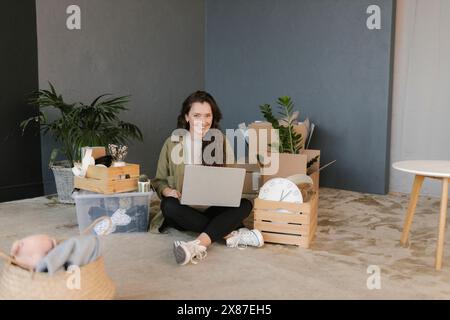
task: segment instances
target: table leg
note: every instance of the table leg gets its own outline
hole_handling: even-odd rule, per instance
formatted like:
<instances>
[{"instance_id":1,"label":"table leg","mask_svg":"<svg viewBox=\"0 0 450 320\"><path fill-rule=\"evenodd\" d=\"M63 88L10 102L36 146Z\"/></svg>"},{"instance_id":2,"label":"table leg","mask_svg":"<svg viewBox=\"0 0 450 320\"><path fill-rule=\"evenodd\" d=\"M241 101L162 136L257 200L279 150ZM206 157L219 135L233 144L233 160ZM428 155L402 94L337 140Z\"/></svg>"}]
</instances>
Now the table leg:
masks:
<instances>
[{"instance_id":1,"label":"table leg","mask_svg":"<svg viewBox=\"0 0 450 320\"><path fill-rule=\"evenodd\" d=\"M440 270L442 266L443 250L444 246L445 230L446 218L448 199L448 178L442 178L442 191L440 211L439 222L439 228L437 248L436 255L436 270Z\"/></svg>"},{"instance_id":2,"label":"table leg","mask_svg":"<svg viewBox=\"0 0 450 320\"><path fill-rule=\"evenodd\" d=\"M409 235L409 233L412 222L416 207L419 195L420 190L424 180L424 176L418 175L416 175L415 178L410 196L410 200L405 221L403 231L401 238L401 243L404 247L406 245Z\"/></svg>"}]
</instances>

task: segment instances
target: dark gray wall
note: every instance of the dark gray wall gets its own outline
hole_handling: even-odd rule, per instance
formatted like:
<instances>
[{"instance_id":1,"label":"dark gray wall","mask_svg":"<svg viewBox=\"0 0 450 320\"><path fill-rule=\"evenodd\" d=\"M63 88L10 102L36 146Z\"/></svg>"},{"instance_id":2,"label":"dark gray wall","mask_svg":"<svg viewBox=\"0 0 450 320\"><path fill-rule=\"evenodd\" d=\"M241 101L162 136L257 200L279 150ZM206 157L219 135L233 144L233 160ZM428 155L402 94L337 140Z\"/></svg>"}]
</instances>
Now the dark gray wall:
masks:
<instances>
[{"instance_id":1,"label":"dark gray wall","mask_svg":"<svg viewBox=\"0 0 450 320\"><path fill-rule=\"evenodd\" d=\"M37 110L27 105L25 96L38 88L36 28L36 10L34 0L22 0L20 1L9 1L0 14L0 87L2 91L0 95L0 108L1 112L0 121L0 166L2 170L0 177L0 202L42 195L42 185L39 132L37 127L28 131L22 136L19 123L28 117L36 115Z\"/></svg>"},{"instance_id":2,"label":"dark gray wall","mask_svg":"<svg viewBox=\"0 0 450 320\"><path fill-rule=\"evenodd\" d=\"M388 187L390 124L390 97L392 40L393 0L208 0L206 4L207 25L206 30L206 88L214 95L224 112L224 127L236 127L238 123L262 119L258 106L264 103L274 103L277 97L287 95L293 97L302 119L307 116L318 125L311 147L322 149L322 164L337 158L337 163L322 172L320 185L373 193L386 193ZM366 8L375 3L381 7L382 29L373 31L366 29Z\"/></svg>"},{"instance_id":3,"label":"dark gray wall","mask_svg":"<svg viewBox=\"0 0 450 320\"><path fill-rule=\"evenodd\" d=\"M204 0L38 0L37 5L37 14L39 61L39 82L41 89L46 87L49 79L68 101L90 101L97 95L109 92L117 95L132 94L130 111L123 115L123 119L137 124L144 133L144 143L136 143L130 147L128 161L141 164L141 171L151 176L155 173L157 160L163 141L176 125L176 117L186 96L195 90L204 88ZM54 143L46 136L43 141L42 154L42 165L46 194L55 192L52 173L47 167L49 155ZM67 30L66 25L66 7L72 4L80 5L81 11L81 30Z\"/></svg>"}]
</instances>

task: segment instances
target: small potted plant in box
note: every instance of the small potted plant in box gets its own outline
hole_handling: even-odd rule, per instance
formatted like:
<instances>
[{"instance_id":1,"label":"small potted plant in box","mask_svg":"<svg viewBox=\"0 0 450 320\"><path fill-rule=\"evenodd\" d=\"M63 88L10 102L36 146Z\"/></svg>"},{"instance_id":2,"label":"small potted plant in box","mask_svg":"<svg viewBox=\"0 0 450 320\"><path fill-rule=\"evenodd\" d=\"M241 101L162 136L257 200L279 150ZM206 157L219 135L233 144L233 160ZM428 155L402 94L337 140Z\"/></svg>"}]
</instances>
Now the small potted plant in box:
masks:
<instances>
[{"instance_id":1,"label":"small potted plant in box","mask_svg":"<svg viewBox=\"0 0 450 320\"><path fill-rule=\"evenodd\" d=\"M128 110L126 105L129 101L129 96L112 97L108 94L100 95L89 104L79 102L70 104L65 102L62 96L57 93L53 85L49 82L50 90L39 90L30 94L29 103L40 108L37 116L26 119L20 125L23 131L33 123L38 123L43 134L50 134L60 146L52 151L49 165L54 174L58 195L58 200L63 203L73 203L71 196L73 189L73 174L71 169L75 161L81 161L81 148L87 146L102 146L106 148L109 143L125 144L132 140L143 140L142 134L137 125L119 120L119 113ZM59 116L54 120L50 121L44 110L48 108L58 110ZM55 161L59 152L66 158L61 161Z\"/></svg>"},{"instance_id":2,"label":"small potted plant in box","mask_svg":"<svg viewBox=\"0 0 450 320\"><path fill-rule=\"evenodd\" d=\"M314 165L319 159L319 154L314 154L318 152L309 152L306 158L304 154L304 139L308 138L303 136L296 129L296 123L298 115L298 112L293 112L294 104L291 98L287 96L278 97L277 104L279 109L278 113L278 117L274 115L271 105L267 104L261 105L260 109L266 121L270 124L271 128L278 130L278 134L279 142L272 145L279 153L279 174L275 174L278 176L289 175L299 173L306 170Z\"/></svg>"}]
</instances>

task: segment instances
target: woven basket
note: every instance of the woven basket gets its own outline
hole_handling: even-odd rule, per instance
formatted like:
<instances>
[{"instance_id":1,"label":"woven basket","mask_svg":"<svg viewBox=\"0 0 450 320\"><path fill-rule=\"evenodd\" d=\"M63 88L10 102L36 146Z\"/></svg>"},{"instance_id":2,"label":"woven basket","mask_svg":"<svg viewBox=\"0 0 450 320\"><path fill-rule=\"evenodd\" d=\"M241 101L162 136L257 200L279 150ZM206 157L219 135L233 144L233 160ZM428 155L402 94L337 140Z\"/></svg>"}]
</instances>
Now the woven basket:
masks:
<instances>
[{"instance_id":1,"label":"woven basket","mask_svg":"<svg viewBox=\"0 0 450 320\"><path fill-rule=\"evenodd\" d=\"M0 251L0 257L7 260L0 275L0 300L8 299L9 300L17 299L38 300L100 300L113 299L116 291L115 285L105 272L104 261L103 257L100 257L94 261L79 268L80 284L79 289L73 288L73 279L76 273L71 273L64 271L60 271L51 276L46 273L35 272L21 265L10 256ZM110 227L113 227L109 217L101 217L92 223L92 224L84 233L89 232L96 223L106 218L110 220Z\"/></svg>"}]
</instances>

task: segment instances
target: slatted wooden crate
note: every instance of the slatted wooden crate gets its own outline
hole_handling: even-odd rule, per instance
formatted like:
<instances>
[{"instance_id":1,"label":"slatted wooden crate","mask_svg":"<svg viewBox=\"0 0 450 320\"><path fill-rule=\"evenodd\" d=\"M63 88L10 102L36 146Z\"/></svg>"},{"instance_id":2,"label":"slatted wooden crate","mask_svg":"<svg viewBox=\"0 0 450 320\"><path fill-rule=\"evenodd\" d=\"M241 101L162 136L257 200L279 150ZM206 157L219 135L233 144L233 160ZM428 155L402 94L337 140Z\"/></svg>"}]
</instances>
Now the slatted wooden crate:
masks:
<instances>
[{"instance_id":1,"label":"slatted wooden crate","mask_svg":"<svg viewBox=\"0 0 450 320\"><path fill-rule=\"evenodd\" d=\"M317 225L319 192L319 172L317 171L310 175L314 182L314 193L307 203L297 204L284 202L263 200L258 198L254 199L253 217L254 215L254 227L262 232L263 236L265 242L272 243L295 245L300 247L309 248L314 238Z\"/></svg>"},{"instance_id":2,"label":"slatted wooden crate","mask_svg":"<svg viewBox=\"0 0 450 320\"><path fill-rule=\"evenodd\" d=\"M85 178L74 176L74 187L80 189L106 194L110 194L117 193L134 191L138 189L138 180L140 173L140 168L138 164L127 164L125 166L119 167L111 167L89 166Z\"/></svg>"}]
</instances>

